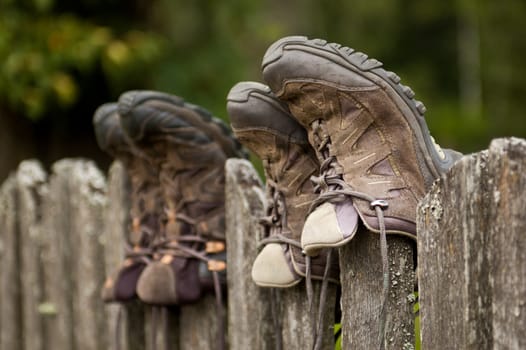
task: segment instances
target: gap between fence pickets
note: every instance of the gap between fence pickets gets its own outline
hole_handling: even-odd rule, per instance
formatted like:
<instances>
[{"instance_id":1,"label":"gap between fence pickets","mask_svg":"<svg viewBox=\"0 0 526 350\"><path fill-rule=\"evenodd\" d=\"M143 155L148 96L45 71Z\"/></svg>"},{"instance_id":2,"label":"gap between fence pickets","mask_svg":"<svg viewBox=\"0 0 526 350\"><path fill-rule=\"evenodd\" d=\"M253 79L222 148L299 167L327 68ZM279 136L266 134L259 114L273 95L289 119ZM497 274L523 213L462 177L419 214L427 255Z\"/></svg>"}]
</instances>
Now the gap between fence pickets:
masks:
<instances>
[{"instance_id":1,"label":"gap between fence pickets","mask_svg":"<svg viewBox=\"0 0 526 350\"><path fill-rule=\"evenodd\" d=\"M526 185L526 140L515 138L493 139L488 150L463 157L440 182L436 184L420 205L418 211L418 226L420 237L418 246L422 347L427 350L460 348L465 349L526 349L524 334L526 327L526 233L526 199L524 192Z\"/></svg>"}]
</instances>

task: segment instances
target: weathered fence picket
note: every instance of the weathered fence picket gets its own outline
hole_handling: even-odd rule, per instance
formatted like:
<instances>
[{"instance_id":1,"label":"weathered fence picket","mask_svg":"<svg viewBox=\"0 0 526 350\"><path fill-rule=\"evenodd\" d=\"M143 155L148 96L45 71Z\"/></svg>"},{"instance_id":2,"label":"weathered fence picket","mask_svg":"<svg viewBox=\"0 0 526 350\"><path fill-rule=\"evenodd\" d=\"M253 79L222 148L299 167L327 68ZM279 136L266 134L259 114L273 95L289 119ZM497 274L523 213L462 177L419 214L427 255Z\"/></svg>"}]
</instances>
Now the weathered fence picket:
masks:
<instances>
[{"instance_id":1,"label":"weathered fence picket","mask_svg":"<svg viewBox=\"0 0 526 350\"><path fill-rule=\"evenodd\" d=\"M494 140L487 151L464 157L452 169L446 178L440 180L420 204L418 227L419 233L418 252L422 347L426 349L526 349L525 333L526 327L526 140L512 138Z\"/></svg>"},{"instance_id":2,"label":"weathered fence picket","mask_svg":"<svg viewBox=\"0 0 526 350\"><path fill-rule=\"evenodd\" d=\"M2 225L0 272L0 306L1 310L0 315L0 349L22 349L21 307L19 266L17 220L16 216L17 208L16 175L11 175L3 184L0 191L0 218Z\"/></svg>"},{"instance_id":3,"label":"weathered fence picket","mask_svg":"<svg viewBox=\"0 0 526 350\"><path fill-rule=\"evenodd\" d=\"M23 338L23 349L43 350L46 342L45 336L43 315L45 310L39 302L43 297L43 275L41 253L42 255L42 218L41 197L47 191L46 180L46 175L39 163L32 161L21 162L16 176L17 192L18 192L16 201L19 213L18 227L20 270L25 272L19 275L20 281L21 298L22 319L27 321L23 323L22 334L33 334L34 336Z\"/></svg>"},{"instance_id":4,"label":"weathered fence picket","mask_svg":"<svg viewBox=\"0 0 526 350\"><path fill-rule=\"evenodd\" d=\"M195 305L163 309L138 303L104 305L99 296L104 276L115 269L123 258L123 245L129 213L127 177L120 163L113 164L106 179L91 161L67 159L56 162L49 177L37 161L24 161L0 188L0 349L54 350L125 349L168 350L215 349L217 318L215 298L211 294ZM445 178L441 179L418 207L418 261L422 343L424 349L522 349L526 346L522 333L526 327L526 216L526 141L517 139L494 140L488 151L464 157ZM263 186L251 164L246 160L232 159L226 163L226 211L228 275L227 340L229 349L277 349L280 340L283 349L309 349L313 346L312 319L303 282L293 288L278 290L256 287L249 274L263 231L257 221L264 213L265 198ZM340 249L342 329L344 349L377 349L382 287L382 268L378 236L362 229L350 243ZM411 349L414 341L413 293L415 286L414 243L403 237L388 237L390 285L385 349ZM337 300L336 286L330 284L326 305L323 349L332 349L334 317ZM320 282L314 282L314 307L319 303Z\"/></svg>"},{"instance_id":5,"label":"weathered fence picket","mask_svg":"<svg viewBox=\"0 0 526 350\"><path fill-rule=\"evenodd\" d=\"M274 327L271 306L271 290L259 288L252 282L251 275L252 262L257 251L257 241L262 235L262 229L258 222L259 218L264 215L264 193L261 182L252 166L248 161L237 159L229 159L225 165L226 207L227 249L228 272L227 277L229 287L228 294L229 305L228 310L229 318L228 322L229 336L228 340L231 349L247 349L251 348L265 350L276 349L277 334Z\"/></svg>"},{"instance_id":6,"label":"weathered fence picket","mask_svg":"<svg viewBox=\"0 0 526 350\"><path fill-rule=\"evenodd\" d=\"M128 188L127 178L124 167L118 162L114 162L110 168L108 173L107 188L107 205L102 215L105 224L100 239L104 247L104 255L105 271L110 274L123 261L124 251L121 245L125 236L127 227L127 221L129 217L129 207L127 198ZM123 349L137 350L144 349L145 343L144 314L142 305L138 303L133 303L128 305L124 308L117 304L109 304L105 306L107 318L106 326L110 335L108 342L110 349L117 349L118 344L122 344ZM118 324L119 317L121 323ZM129 338L134 339L129 342Z\"/></svg>"},{"instance_id":7,"label":"weathered fence picket","mask_svg":"<svg viewBox=\"0 0 526 350\"><path fill-rule=\"evenodd\" d=\"M342 338L342 349L380 349L380 339L379 335L381 307L383 302L382 289L383 280L382 262L379 243L379 235L362 228L351 242L340 250L342 323L343 327ZM414 263L414 243L407 238L395 236L387 236L390 284L387 305L385 331L385 349L410 349L414 341L414 317L413 310L415 282Z\"/></svg>"}]
</instances>

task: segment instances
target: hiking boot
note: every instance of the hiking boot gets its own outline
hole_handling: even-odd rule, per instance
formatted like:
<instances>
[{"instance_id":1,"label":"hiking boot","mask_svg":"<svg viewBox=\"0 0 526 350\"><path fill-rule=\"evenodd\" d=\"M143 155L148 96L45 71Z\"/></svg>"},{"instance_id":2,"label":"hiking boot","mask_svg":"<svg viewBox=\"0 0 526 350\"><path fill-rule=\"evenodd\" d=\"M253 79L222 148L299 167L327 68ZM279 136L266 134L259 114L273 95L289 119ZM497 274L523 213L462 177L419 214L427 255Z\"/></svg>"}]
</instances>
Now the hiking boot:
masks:
<instances>
[{"instance_id":1,"label":"hiking boot","mask_svg":"<svg viewBox=\"0 0 526 350\"><path fill-rule=\"evenodd\" d=\"M154 243L155 259L144 271L138 283L137 293L142 301L159 305L184 304L197 301L205 290L213 289L217 292L220 287L219 282L224 286L226 264L224 223L224 164L227 157L244 155L241 145L228 133L228 128L202 108L186 103L178 97L153 91L130 91L120 96L119 110L126 133L137 144L145 147L160 169L160 179L165 203L164 238Z\"/></svg>"},{"instance_id":2,"label":"hiking boot","mask_svg":"<svg viewBox=\"0 0 526 350\"><path fill-rule=\"evenodd\" d=\"M101 106L96 110L93 120L96 137L99 147L124 165L131 183L130 210L131 222L128 231L125 259L121 267L111 276L107 278L102 290L102 299L107 302L125 302L136 298L136 286L140 275L151 258L150 246L156 234L158 234L163 205L160 199L160 184L157 169L143 152L134 146L124 134L120 124L116 103L109 103Z\"/></svg>"},{"instance_id":3,"label":"hiking boot","mask_svg":"<svg viewBox=\"0 0 526 350\"><path fill-rule=\"evenodd\" d=\"M240 142L257 155L262 160L266 180L267 216L262 219L265 230L264 246L255 259L252 270L252 277L256 284L263 287L289 287L299 283L306 274L306 256L301 252L300 237L304 221L312 202L318 196L314 194L310 176L318 174L319 164L314 152L308 143L306 131L290 116L287 106L276 98L267 86L252 82L242 82L233 87L227 97L227 108L233 130ZM322 279L325 271L326 255L322 254L311 260L311 273L313 278ZM338 282L338 270L337 259L332 259L328 277L334 282Z\"/></svg>"},{"instance_id":4,"label":"hiking boot","mask_svg":"<svg viewBox=\"0 0 526 350\"><path fill-rule=\"evenodd\" d=\"M424 119L425 108L422 103L413 99L414 93L409 87L401 85L397 75L382 68L382 63L350 48L318 39L310 40L304 37L288 37L275 42L266 52L262 65L264 79L278 98L287 103L293 116L307 130L309 141L314 148L321 165L316 189L320 194L315 203L315 210L307 217L302 234L302 247L308 255L316 254L320 248L341 246L353 238L358 225L357 215L368 229L380 233L380 221L385 223L386 233L403 235L416 239L416 206L435 179L448 170L459 156L457 152L441 150L430 135ZM384 219L380 220L377 208L381 208Z\"/></svg>"}]
</instances>

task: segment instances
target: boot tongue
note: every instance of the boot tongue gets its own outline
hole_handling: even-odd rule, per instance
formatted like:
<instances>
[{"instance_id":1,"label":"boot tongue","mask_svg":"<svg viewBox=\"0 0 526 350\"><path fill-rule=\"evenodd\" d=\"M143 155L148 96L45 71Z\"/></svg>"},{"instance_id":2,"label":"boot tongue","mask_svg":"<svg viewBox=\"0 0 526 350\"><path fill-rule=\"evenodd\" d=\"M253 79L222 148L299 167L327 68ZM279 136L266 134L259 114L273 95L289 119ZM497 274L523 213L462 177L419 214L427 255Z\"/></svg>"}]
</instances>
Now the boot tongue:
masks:
<instances>
[{"instance_id":1,"label":"boot tongue","mask_svg":"<svg viewBox=\"0 0 526 350\"><path fill-rule=\"evenodd\" d=\"M334 207L338 224L343 234L344 238L347 238L355 233L357 229L358 221L358 214L356 210L353 205L351 200L347 200L343 202L335 204Z\"/></svg>"}]
</instances>

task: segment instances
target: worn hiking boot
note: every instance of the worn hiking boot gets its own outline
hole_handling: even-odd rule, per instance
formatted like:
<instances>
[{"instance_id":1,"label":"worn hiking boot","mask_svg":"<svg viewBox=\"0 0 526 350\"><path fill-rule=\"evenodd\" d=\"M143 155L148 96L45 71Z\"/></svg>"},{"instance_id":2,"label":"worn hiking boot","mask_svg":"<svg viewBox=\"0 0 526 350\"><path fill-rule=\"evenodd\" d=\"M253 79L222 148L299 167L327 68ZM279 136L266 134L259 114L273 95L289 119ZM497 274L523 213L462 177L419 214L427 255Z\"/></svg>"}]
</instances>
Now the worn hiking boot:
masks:
<instances>
[{"instance_id":1,"label":"worn hiking boot","mask_svg":"<svg viewBox=\"0 0 526 350\"><path fill-rule=\"evenodd\" d=\"M287 37L276 42L266 52L262 65L264 79L278 98L286 102L292 114L301 125L307 129L309 141L314 148L321 165L316 189L320 194L315 202L314 209L305 222L302 235L302 246L307 254L316 254L319 248L341 246L354 237L357 228L359 216L368 229L376 232L380 232L380 221L385 223L386 233L399 234L416 239L415 215L417 203L435 179L450 168L459 155L455 152L441 150L430 135L424 119L425 108L422 103L413 99L414 93L410 88L400 84L400 79L397 75L382 68L382 63L350 48L318 39L310 40L304 37ZM385 219L380 220L376 208L381 208Z\"/></svg>"},{"instance_id":2,"label":"worn hiking boot","mask_svg":"<svg viewBox=\"0 0 526 350\"><path fill-rule=\"evenodd\" d=\"M306 256L301 252L300 237L304 221L312 202L318 196L314 194L310 176L318 174L319 166L314 151L309 145L305 130L290 116L287 106L275 98L269 88L262 84L251 82L242 82L233 87L227 97L227 108L234 133L241 142L262 160L266 179L267 215L262 221L266 231L265 245L258 255L253 265L252 277L256 284L265 287L288 287L299 283L306 274ZM322 253L311 261L311 273L313 278L322 279L325 271L326 255ZM338 270L337 259L332 259L328 278L334 282L338 281Z\"/></svg>"},{"instance_id":3,"label":"worn hiking boot","mask_svg":"<svg viewBox=\"0 0 526 350\"><path fill-rule=\"evenodd\" d=\"M160 169L160 179L165 203L164 238L154 243L155 261L148 265L138 283L138 295L144 302L161 305L182 304L197 301L205 290L213 288L217 293L220 281L224 284L226 264L224 222L224 164L227 158L233 156L244 156L241 146L228 132L227 127L203 109L187 103L175 96L153 91L130 91L120 96L119 110L126 133L133 141L149 150L148 155L152 157Z\"/></svg>"},{"instance_id":4,"label":"worn hiking boot","mask_svg":"<svg viewBox=\"0 0 526 350\"><path fill-rule=\"evenodd\" d=\"M113 301L124 302L136 298L136 287L138 279L146 265L150 261L152 252L150 246L160 229L160 219L163 208L158 172L148 157L128 140L121 127L116 103L109 103L101 106L96 110L93 120L96 137L99 147L116 159L122 162L128 174L131 184L130 211L131 221L127 238L126 257L121 267L111 276L107 278L102 291L102 297L104 301L109 302Z\"/></svg>"}]
</instances>

